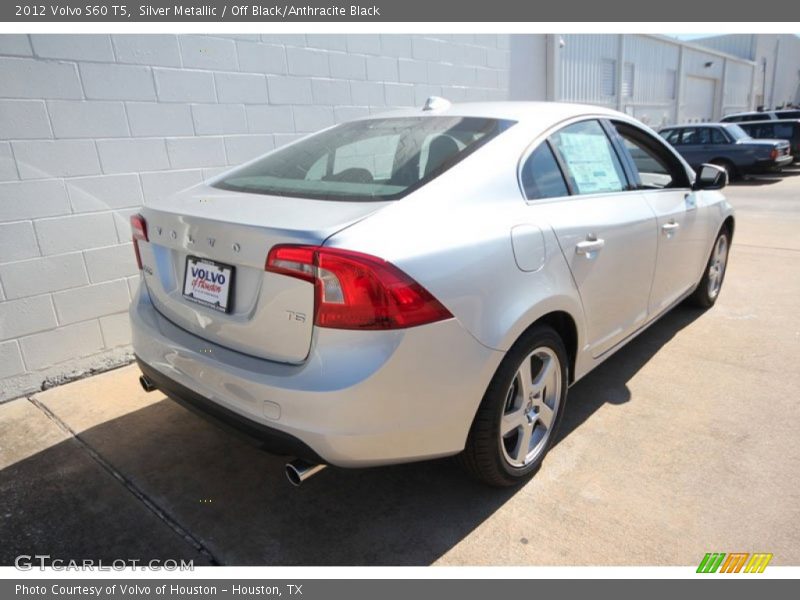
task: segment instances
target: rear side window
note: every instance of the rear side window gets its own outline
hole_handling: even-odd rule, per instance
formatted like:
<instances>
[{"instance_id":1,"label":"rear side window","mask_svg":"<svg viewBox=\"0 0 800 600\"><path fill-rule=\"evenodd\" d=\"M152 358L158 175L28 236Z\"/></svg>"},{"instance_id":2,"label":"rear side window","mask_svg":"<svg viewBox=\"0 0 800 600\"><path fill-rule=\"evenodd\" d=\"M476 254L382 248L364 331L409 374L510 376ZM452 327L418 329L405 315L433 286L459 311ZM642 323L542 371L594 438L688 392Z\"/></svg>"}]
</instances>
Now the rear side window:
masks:
<instances>
[{"instance_id":1,"label":"rear side window","mask_svg":"<svg viewBox=\"0 0 800 600\"><path fill-rule=\"evenodd\" d=\"M791 124L785 123L779 123L774 126L774 136L779 139L791 140L794 135L794 131L795 127Z\"/></svg>"},{"instance_id":2,"label":"rear side window","mask_svg":"<svg viewBox=\"0 0 800 600\"><path fill-rule=\"evenodd\" d=\"M755 128L755 136L752 130L748 131L751 136L759 138L772 138L775 134L775 129L772 125L768 124L761 124L750 126Z\"/></svg>"},{"instance_id":3,"label":"rear side window","mask_svg":"<svg viewBox=\"0 0 800 600\"><path fill-rule=\"evenodd\" d=\"M716 144L728 144L729 140L728 139L723 132L718 129L710 129L711 137L711 143Z\"/></svg>"},{"instance_id":4,"label":"rear side window","mask_svg":"<svg viewBox=\"0 0 800 600\"><path fill-rule=\"evenodd\" d=\"M575 194L609 193L621 191L627 188L627 182L617 154L603 128L597 120L579 122L566 127L554 134L550 139L555 151L559 154Z\"/></svg>"},{"instance_id":5,"label":"rear side window","mask_svg":"<svg viewBox=\"0 0 800 600\"><path fill-rule=\"evenodd\" d=\"M376 201L399 199L441 174L512 125L513 121L484 118L432 116L402 118L370 119L342 124L301 140L231 172L212 184L221 189L261 194L329 200Z\"/></svg>"},{"instance_id":6,"label":"rear side window","mask_svg":"<svg viewBox=\"0 0 800 600\"><path fill-rule=\"evenodd\" d=\"M527 159L522 169L521 178L525 196L529 199L540 199L567 196L569 192L562 173L548 143L546 142L540 145Z\"/></svg>"}]
</instances>

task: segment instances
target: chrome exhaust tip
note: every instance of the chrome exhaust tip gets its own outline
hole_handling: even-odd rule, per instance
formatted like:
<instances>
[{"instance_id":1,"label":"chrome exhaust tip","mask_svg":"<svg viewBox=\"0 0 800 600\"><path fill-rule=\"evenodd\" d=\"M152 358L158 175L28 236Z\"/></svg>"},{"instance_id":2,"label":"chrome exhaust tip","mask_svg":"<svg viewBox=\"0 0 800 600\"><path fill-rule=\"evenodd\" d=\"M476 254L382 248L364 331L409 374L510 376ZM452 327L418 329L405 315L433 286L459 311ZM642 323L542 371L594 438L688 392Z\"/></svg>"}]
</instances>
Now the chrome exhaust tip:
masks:
<instances>
[{"instance_id":1,"label":"chrome exhaust tip","mask_svg":"<svg viewBox=\"0 0 800 600\"><path fill-rule=\"evenodd\" d=\"M144 375L139 376L139 382L143 390L148 393L155 391L157 387L151 380Z\"/></svg>"},{"instance_id":2,"label":"chrome exhaust tip","mask_svg":"<svg viewBox=\"0 0 800 600\"><path fill-rule=\"evenodd\" d=\"M292 485L296 487L301 486L303 482L325 469L327 464L315 464L299 459L290 462L285 465L285 471L287 478Z\"/></svg>"}]
</instances>

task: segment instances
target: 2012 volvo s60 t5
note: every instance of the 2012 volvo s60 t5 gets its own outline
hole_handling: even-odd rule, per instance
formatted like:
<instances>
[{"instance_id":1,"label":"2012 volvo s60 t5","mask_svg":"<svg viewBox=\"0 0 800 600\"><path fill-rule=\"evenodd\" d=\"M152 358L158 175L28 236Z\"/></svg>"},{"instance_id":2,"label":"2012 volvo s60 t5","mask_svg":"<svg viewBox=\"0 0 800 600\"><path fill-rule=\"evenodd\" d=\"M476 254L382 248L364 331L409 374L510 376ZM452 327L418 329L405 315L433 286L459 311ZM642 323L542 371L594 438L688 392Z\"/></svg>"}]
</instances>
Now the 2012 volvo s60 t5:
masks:
<instances>
[{"instance_id":1,"label":"2012 volvo s60 t5","mask_svg":"<svg viewBox=\"0 0 800 600\"><path fill-rule=\"evenodd\" d=\"M721 288L734 227L733 210L719 191L727 179L719 167L703 166L698 176L658 135L629 116L602 108L554 103L486 103L455 105L434 97L423 108L354 120L314 134L144 209L132 219L134 246L143 278L131 310L134 349L142 371L141 383L266 443L269 449L298 458L286 467L295 484L327 465L362 467L457 455L468 471L491 485L511 485L536 470L552 444L570 386L684 298L704 308L714 304Z\"/></svg>"}]
</instances>

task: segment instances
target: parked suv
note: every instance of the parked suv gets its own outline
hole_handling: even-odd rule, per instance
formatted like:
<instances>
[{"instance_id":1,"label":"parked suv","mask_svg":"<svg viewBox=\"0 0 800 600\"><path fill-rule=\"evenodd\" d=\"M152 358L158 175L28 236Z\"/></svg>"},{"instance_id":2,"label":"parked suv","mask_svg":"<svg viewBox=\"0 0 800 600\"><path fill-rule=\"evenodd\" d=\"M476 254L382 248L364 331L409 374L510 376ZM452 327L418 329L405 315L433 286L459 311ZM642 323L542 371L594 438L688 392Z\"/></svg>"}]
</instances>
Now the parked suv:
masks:
<instances>
[{"instance_id":1,"label":"parked suv","mask_svg":"<svg viewBox=\"0 0 800 600\"><path fill-rule=\"evenodd\" d=\"M738 124L750 136L757 139L782 139L788 141L794 158L795 162L800 162L800 118L795 119L786 119L766 121L758 121Z\"/></svg>"},{"instance_id":2,"label":"parked suv","mask_svg":"<svg viewBox=\"0 0 800 600\"><path fill-rule=\"evenodd\" d=\"M722 118L720 122L734 122L738 123L747 122L768 120L789 119L800 119L800 109L781 109L770 111L752 111L730 114Z\"/></svg>"},{"instance_id":3,"label":"parked suv","mask_svg":"<svg viewBox=\"0 0 800 600\"><path fill-rule=\"evenodd\" d=\"M704 163L716 164L726 170L731 180L742 175L780 170L793 161L788 141L773 139L753 139L736 123L708 123L700 125L673 126L661 129L660 133L696 170Z\"/></svg>"}]
</instances>

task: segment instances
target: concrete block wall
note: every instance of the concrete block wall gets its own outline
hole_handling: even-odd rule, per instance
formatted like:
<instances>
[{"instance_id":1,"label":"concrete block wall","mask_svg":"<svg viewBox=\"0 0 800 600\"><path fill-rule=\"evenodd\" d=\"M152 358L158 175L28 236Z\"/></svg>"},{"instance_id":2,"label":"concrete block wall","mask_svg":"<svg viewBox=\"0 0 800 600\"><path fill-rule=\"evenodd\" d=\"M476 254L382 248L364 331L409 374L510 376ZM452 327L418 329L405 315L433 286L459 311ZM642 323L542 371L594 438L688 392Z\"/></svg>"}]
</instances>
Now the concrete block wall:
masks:
<instances>
[{"instance_id":1,"label":"concrete block wall","mask_svg":"<svg viewBox=\"0 0 800 600\"><path fill-rule=\"evenodd\" d=\"M9 399L82 374L130 360L129 331L126 310L138 280L131 247L128 218L143 203L186 187L307 133L353 117L402 106L420 106L429 95L442 95L454 101L507 99L509 80L509 38L502 35L243 35L232 36L160 35L0 35L0 400Z\"/></svg>"}]
</instances>

